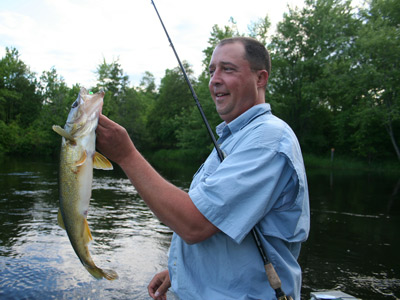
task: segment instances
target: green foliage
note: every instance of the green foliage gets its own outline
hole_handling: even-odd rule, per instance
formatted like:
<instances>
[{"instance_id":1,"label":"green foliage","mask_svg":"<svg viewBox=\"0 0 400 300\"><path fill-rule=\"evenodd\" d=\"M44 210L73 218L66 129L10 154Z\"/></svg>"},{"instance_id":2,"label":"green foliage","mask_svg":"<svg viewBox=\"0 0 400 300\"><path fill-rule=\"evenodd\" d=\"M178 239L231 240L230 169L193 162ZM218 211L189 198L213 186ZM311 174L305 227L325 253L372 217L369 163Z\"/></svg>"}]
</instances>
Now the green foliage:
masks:
<instances>
[{"instance_id":1,"label":"green foliage","mask_svg":"<svg viewBox=\"0 0 400 300\"><path fill-rule=\"evenodd\" d=\"M6 48L6 56L0 60L0 117L7 125L14 121L23 127L27 127L37 118L40 113L42 102L41 94L36 92L38 86L34 73L30 72L28 67L19 59L19 53L17 49L13 48Z\"/></svg>"},{"instance_id":2,"label":"green foliage","mask_svg":"<svg viewBox=\"0 0 400 300\"><path fill-rule=\"evenodd\" d=\"M267 14L262 20L261 18L256 21L254 21L248 26L249 36L256 39L265 45L267 44L268 32L270 28L271 24L271 23Z\"/></svg>"},{"instance_id":3,"label":"green foliage","mask_svg":"<svg viewBox=\"0 0 400 300\"><path fill-rule=\"evenodd\" d=\"M154 142L151 146L158 149L162 148L173 149L177 147L177 143L176 130L180 127L179 120L179 116L187 114L193 104L192 96L190 91L179 67L177 67L172 70L167 69L163 78L162 78L158 96L151 111L148 121L149 130ZM192 83L195 83L194 78L190 78L193 73L189 65L185 62L183 62L184 67L188 76Z\"/></svg>"},{"instance_id":4,"label":"green foliage","mask_svg":"<svg viewBox=\"0 0 400 300\"><path fill-rule=\"evenodd\" d=\"M312 1L308 0L302 11L290 10L278 27L278 34L273 38L270 46L272 54L272 63L273 69L270 81L271 99L275 113L287 121L297 134L305 152L322 153L331 147L336 145L333 134L335 124L333 121L336 115L347 109L351 109L351 104L354 97L351 87L355 83L351 71L352 62L351 58L351 47L358 28L358 23L352 15L349 1L327 0Z\"/></svg>"},{"instance_id":5,"label":"green foliage","mask_svg":"<svg viewBox=\"0 0 400 300\"><path fill-rule=\"evenodd\" d=\"M364 25L360 31L360 36L357 42L357 52L360 64L357 69L362 88L360 95L360 101L357 118L359 124L370 123L370 119L377 120L378 128L385 130L397 157L400 161L400 151L399 146L400 132L400 49L400 2L392 0L372 0L370 3L370 8L361 11L361 15ZM380 132L370 138L373 150L376 151L377 142L380 137Z\"/></svg>"},{"instance_id":6,"label":"green foliage","mask_svg":"<svg viewBox=\"0 0 400 300\"><path fill-rule=\"evenodd\" d=\"M205 126L197 105L192 105L187 114L178 116L177 121L180 126L176 132L179 148L194 152L195 153L199 161L203 160L209 153L213 146L211 142L209 134ZM201 107L212 130L221 122L221 120L216 112L214 104L209 92L208 85L208 77L203 74L194 88ZM215 137L215 131L213 133Z\"/></svg>"},{"instance_id":7,"label":"green foliage","mask_svg":"<svg viewBox=\"0 0 400 300\"><path fill-rule=\"evenodd\" d=\"M106 93L104 98L103 113L109 117L113 119L118 118L118 111L124 98L128 88L129 81L127 75L124 75L123 70L117 59L112 61L111 63L107 63L103 57L103 62L99 65L96 71L97 77L97 83L95 89L97 91L103 89Z\"/></svg>"},{"instance_id":8,"label":"green foliage","mask_svg":"<svg viewBox=\"0 0 400 300\"><path fill-rule=\"evenodd\" d=\"M400 159L399 141L400 137L400 26L400 2L395 0L370 0L367 6L355 11L348 0L305 0L305 6L300 10L287 10L274 35L269 35L270 21L268 15L248 24L248 34L239 33L235 19L231 18L226 26L213 25L208 42L204 49L203 72L196 79L188 62L183 63L212 130L221 122L209 93L208 84L208 65L215 47L222 38L247 35L256 38L266 45L271 52L272 66L266 100L271 104L273 113L284 120L292 127L299 138L303 151L313 155L329 155L331 148L335 148L335 155L339 156L343 154L368 161L372 164L394 158ZM145 72L139 86L132 87L117 58L110 63L103 59L96 72L97 82L90 90L97 91L102 88L106 91L103 113L126 128L136 146L153 157L177 157L190 160L202 161L213 147L197 107L180 69L166 70L159 87L155 84L155 77L149 72ZM0 61L0 153L14 154L55 155L59 150L61 138L50 129L53 124L64 125L71 104L76 98L80 89L78 85L68 87L54 68L44 72L38 79L20 59L18 51L7 47L5 56Z\"/></svg>"}]
</instances>

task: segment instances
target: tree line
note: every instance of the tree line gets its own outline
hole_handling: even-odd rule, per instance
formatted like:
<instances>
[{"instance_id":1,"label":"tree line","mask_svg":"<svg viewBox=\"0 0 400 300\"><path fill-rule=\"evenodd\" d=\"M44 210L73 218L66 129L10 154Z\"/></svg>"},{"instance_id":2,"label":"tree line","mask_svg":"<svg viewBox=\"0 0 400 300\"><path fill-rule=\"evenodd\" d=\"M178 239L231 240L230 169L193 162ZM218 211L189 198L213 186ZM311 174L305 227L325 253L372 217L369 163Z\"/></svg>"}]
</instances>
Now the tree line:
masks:
<instances>
[{"instance_id":1,"label":"tree line","mask_svg":"<svg viewBox=\"0 0 400 300\"><path fill-rule=\"evenodd\" d=\"M400 160L399 140L400 120L400 0L371 0L363 7L354 9L350 0L306 0L302 9L288 9L274 33L270 34L270 22L268 16L254 21L248 25L248 32L240 33L233 18L223 27L213 25L208 43L204 50L203 72L196 78L188 61L183 63L207 117L213 129L220 121L208 90L208 64L215 46L221 39L234 36L252 36L265 44L271 53L272 66L266 99L271 104L273 113L287 122L294 130L299 139L303 152L318 155L328 155L333 147L336 153L369 161ZM146 71L137 87L131 85L118 60L108 62L104 59L96 71L96 85L89 89L95 92L101 88L106 90L103 113L126 128L136 146L142 151L152 153L178 152L182 155L204 159L212 147L208 135L191 94L179 68L167 69L158 86L151 72ZM26 155L54 155L59 151L60 137L51 130L53 124L64 125L71 105L76 98L80 89L78 83L69 88L54 67L38 76L21 60L17 48L10 47L0 62L0 153Z\"/></svg>"}]
</instances>

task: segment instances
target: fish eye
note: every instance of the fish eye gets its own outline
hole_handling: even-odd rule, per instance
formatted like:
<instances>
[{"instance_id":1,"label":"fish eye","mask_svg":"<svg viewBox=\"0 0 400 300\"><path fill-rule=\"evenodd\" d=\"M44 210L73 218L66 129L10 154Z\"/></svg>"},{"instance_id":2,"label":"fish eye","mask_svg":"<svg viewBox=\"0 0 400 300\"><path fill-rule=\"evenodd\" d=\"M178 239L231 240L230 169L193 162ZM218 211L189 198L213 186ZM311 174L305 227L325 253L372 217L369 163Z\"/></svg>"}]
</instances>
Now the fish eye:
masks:
<instances>
[{"instance_id":1,"label":"fish eye","mask_svg":"<svg viewBox=\"0 0 400 300\"><path fill-rule=\"evenodd\" d=\"M78 101L77 100L72 104L71 108L76 108L78 105Z\"/></svg>"}]
</instances>

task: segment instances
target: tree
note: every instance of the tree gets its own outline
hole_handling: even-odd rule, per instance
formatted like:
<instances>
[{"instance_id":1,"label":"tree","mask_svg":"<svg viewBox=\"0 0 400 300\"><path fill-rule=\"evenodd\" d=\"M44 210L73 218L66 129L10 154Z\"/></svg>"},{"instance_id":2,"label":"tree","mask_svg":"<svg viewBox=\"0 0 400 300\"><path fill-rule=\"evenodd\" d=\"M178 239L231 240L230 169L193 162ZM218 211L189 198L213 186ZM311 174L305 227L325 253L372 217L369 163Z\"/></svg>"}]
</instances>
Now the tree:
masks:
<instances>
[{"instance_id":1,"label":"tree","mask_svg":"<svg viewBox=\"0 0 400 300\"><path fill-rule=\"evenodd\" d=\"M30 71L28 67L20 59L18 50L14 48L6 48L6 56L0 60L0 119L6 123L4 124L10 124L13 120L23 127L26 127L34 121L37 117L39 115L42 104L42 99L40 93L38 93L38 84L34 73Z\"/></svg>"},{"instance_id":2,"label":"tree","mask_svg":"<svg viewBox=\"0 0 400 300\"><path fill-rule=\"evenodd\" d=\"M52 130L52 125L64 126L65 123L72 104L75 100L80 90L79 86L75 85L71 88L68 87L62 77L58 75L56 70L53 66L49 71L43 71L40 77L40 84L43 101L43 106L39 116L27 130L27 138L26 143L30 145L31 152L43 155L49 155L57 153L59 149L61 137Z\"/></svg>"},{"instance_id":3,"label":"tree","mask_svg":"<svg viewBox=\"0 0 400 300\"><path fill-rule=\"evenodd\" d=\"M333 134L335 116L353 105L355 80L351 72L354 62L351 58L351 52L358 26L358 22L353 16L350 1L330 0L306 0L304 8L300 11L290 9L288 14L284 14L284 20L278 24L277 34L273 37L270 45L272 61L272 73L270 79L270 98L274 112L283 119L289 123L296 133L305 152L323 153L336 144Z\"/></svg>"},{"instance_id":4,"label":"tree","mask_svg":"<svg viewBox=\"0 0 400 300\"><path fill-rule=\"evenodd\" d=\"M357 42L359 57L359 64L357 68L359 80L363 83L363 87L355 125L361 130L370 119L380 120L377 124L378 128L385 129L398 160L400 161L399 139L400 121L400 21L400 5L399 1L391 0L371 0L368 8L361 11L361 16L363 23ZM371 135L366 133L364 139L371 140Z\"/></svg>"},{"instance_id":5,"label":"tree","mask_svg":"<svg viewBox=\"0 0 400 300\"><path fill-rule=\"evenodd\" d=\"M49 119L55 124L63 125L65 122L71 105L76 98L78 94L75 95L75 97L71 97L70 90L67 86L63 78L57 74L57 70L53 67L50 71L43 71L43 72L40 78L40 83L44 104L42 111L42 121L44 118Z\"/></svg>"},{"instance_id":6,"label":"tree","mask_svg":"<svg viewBox=\"0 0 400 300\"><path fill-rule=\"evenodd\" d=\"M159 95L156 100L153 109L151 113L151 117L148 121L149 130L154 142L153 144L155 148L172 149L177 148L176 130L181 126L177 120L180 115L187 115L189 108L193 103L191 93L179 67L177 67L171 70L167 68L165 75L161 80L161 84L159 90ZM193 72L188 63L184 61L183 64L190 81L194 84Z\"/></svg>"},{"instance_id":7,"label":"tree","mask_svg":"<svg viewBox=\"0 0 400 300\"><path fill-rule=\"evenodd\" d=\"M249 36L256 39L265 45L267 44L268 32L270 28L271 24L271 23L268 16L266 16L266 17L258 19L257 21L253 21L250 25L248 25Z\"/></svg>"},{"instance_id":8,"label":"tree","mask_svg":"<svg viewBox=\"0 0 400 300\"><path fill-rule=\"evenodd\" d=\"M121 66L119 63L118 59L114 60L110 63L105 62L107 61L103 57L103 62L99 65L96 71L97 76L97 80L96 89L98 90L103 89L106 93L104 98L103 113L108 116L112 118L116 117L118 115L117 111L120 104L122 98L124 97L129 84L129 77L125 75Z\"/></svg>"}]
</instances>

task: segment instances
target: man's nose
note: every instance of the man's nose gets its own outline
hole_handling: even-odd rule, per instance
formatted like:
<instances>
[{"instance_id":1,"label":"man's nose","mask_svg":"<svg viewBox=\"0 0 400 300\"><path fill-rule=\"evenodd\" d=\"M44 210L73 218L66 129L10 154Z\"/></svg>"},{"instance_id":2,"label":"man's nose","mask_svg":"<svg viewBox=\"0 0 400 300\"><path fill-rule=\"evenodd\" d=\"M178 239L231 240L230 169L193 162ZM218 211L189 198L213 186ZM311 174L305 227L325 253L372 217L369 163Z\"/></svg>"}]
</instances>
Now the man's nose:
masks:
<instances>
[{"instance_id":1,"label":"man's nose","mask_svg":"<svg viewBox=\"0 0 400 300\"><path fill-rule=\"evenodd\" d=\"M212 85L217 85L221 83L221 78L219 70L215 70L210 78L209 84Z\"/></svg>"}]
</instances>

